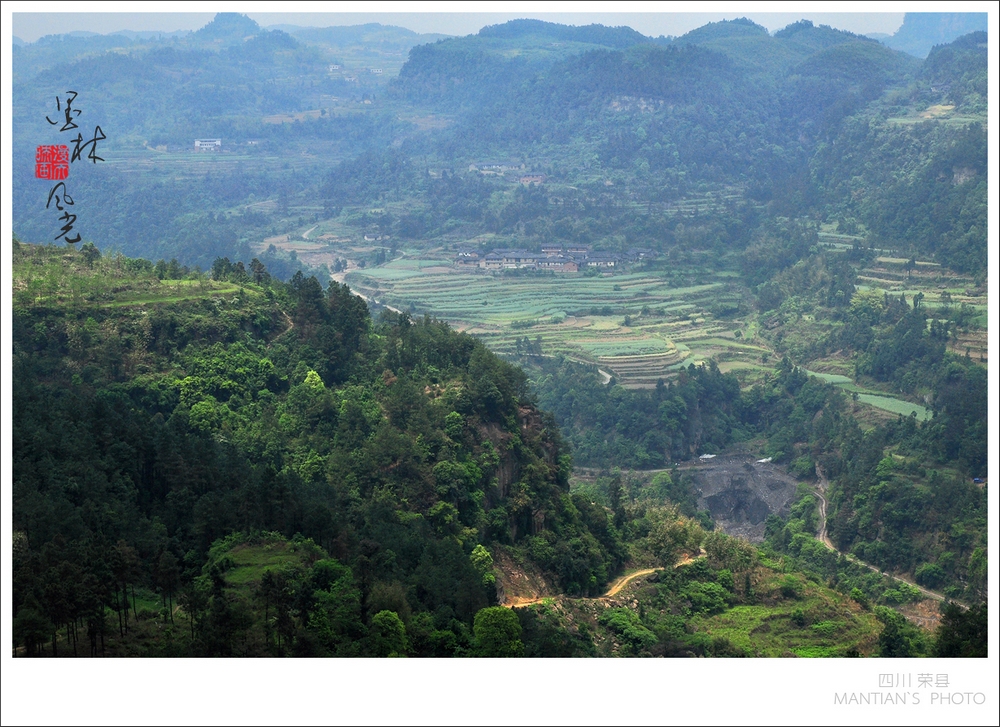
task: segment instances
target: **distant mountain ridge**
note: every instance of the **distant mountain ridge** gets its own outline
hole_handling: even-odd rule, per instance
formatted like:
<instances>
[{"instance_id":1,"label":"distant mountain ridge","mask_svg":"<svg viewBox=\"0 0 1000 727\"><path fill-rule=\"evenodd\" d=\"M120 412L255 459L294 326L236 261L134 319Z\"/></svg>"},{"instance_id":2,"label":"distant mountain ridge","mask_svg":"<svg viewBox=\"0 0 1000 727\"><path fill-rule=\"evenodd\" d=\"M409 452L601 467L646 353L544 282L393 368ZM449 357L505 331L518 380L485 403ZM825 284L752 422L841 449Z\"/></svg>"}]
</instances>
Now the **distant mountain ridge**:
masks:
<instances>
[{"instance_id":1,"label":"distant mountain ridge","mask_svg":"<svg viewBox=\"0 0 1000 727\"><path fill-rule=\"evenodd\" d=\"M646 36L627 26L611 27L598 24L583 26L564 25L533 19L517 19L501 24L486 26L479 31L478 37L512 40L532 36L548 37L559 40L587 43L615 48L625 48L642 43L657 42L657 40Z\"/></svg>"},{"instance_id":2,"label":"distant mountain ridge","mask_svg":"<svg viewBox=\"0 0 1000 727\"><path fill-rule=\"evenodd\" d=\"M677 39L677 43L692 44L698 44L719 39L746 36L769 36L767 29L745 18L739 18L731 21L726 20L710 23L690 31Z\"/></svg>"},{"instance_id":3,"label":"distant mountain ridge","mask_svg":"<svg viewBox=\"0 0 1000 727\"><path fill-rule=\"evenodd\" d=\"M418 33L403 27L373 23L359 25L318 27L287 25L275 25L267 26L268 30L280 30L304 42L315 42L336 45L363 42L376 45L386 45L410 47L423 43L432 43L453 36L436 33Z\"/></svg>"},{"instance_id":4,"label":"distant mountain ridge","mask_svg":"<svg viewBox=\"0 0 1000 727\"><path fill-rule=\"evenodd\" d=\"M240 13L218 13L212 21L195 32L194 36L199 39L240 41L249 36L258 34L263 30L260 25L250 18Z\"/></svg>"},{"instance_id":5,"label":"distant mountain ridge","mask_svg":"<svg viewBox=\"0 0 1000 727\"><path fill-rule=\"evenodd\" d=\"M843 121L857 115L901 117L908 124L926 114L948 115L948 124L982 116L987 105L985 33L940 47L925 61L855 34L801 20L773 34L747 18L710 24L679 38L649 38L629 28L575 27L525 19L486 28L474 36L438 38L378 24L323 28L263 27L249 19L222 15L197 33L169 40L135 41L123 34L80 37L70 35L13 49L15 148L26 150L17 167L32 171L28 152L47 129L44 112L63 86L53 78L72 78L88 116L110 131L107 147L152 149L170 154L190 149L194 138L223 138L225 160L268 151L277 159L309 144L345 166L338 174L366 169L347 184L364 203L422 188L425 181L408 161L427 154L430 167L467 168L471 160L537 158L538 169L592 166L607 180L612 172L662 203L702 184L732 184L758 203L773 202L792 213L816 203L821 185L810 180L809 157L840 136ZM191 182L158 180L176 222L155 233L147 232L133 208L109 204L88 221L106 243L148 256L165 245L188 264L207 264L216 255L240 256L247 239L273 236L284 219L255 206L253 217L221 217L199 224L179 215L239 205L283 198L273 170L259 173L254 163L234 187L222 174ZM44 236L50 223L32 202L26 185L14 185L19 232ZM122 200L116 190L134 187L108 170L107 178L79 179L80 191ZM966 269L978 269L979 254L942 257ZM292 196L307 193L289 168L284 186ZM317 189L332 170L316 159ZM903 241L905 224L881 226ZM345 203L328 195L331 212ZM984 228L968 225L972 241ZM956 206L969 194L956 188ZM893 89L892 109L884 93Z\"/></svg>"},{"instance_id":6,"label":"distant mountain ridge","mask_svg":"<svg viewBox=\"0 0 1000 727\"><path fill-rule=\"evenodd\" d=\"M986 32L988 17L987 13L906 13L903 24L894 34L883 41L885 45L896 50L900 50L919 58L926 58L934 46L949 43L966 34L978 31Z\"/></svg>"}]
</instances>

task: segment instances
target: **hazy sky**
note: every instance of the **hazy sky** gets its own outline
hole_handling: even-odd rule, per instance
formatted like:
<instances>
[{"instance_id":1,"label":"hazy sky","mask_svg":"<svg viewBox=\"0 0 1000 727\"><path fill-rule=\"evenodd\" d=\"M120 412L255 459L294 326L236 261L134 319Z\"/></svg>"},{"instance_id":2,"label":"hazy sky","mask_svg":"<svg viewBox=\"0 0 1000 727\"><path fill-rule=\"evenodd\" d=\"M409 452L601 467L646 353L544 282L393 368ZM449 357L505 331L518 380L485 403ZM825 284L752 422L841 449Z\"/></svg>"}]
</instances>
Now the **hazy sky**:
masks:
<instances>
[{"instance_id":1,"label":"hazy sky","mask_svg":"<svg viewBox=\"0 0 1000 727\"><path fill-rule=\"evenodd\" d=\"M469 3L406 3L378 2L326 3L325 7L335 10L342 8L352 12L257 12L277 7L295 9L296 3L175 3L167 4L151 2L142 5L151 10L177 9L181 11L211 7L214 12L153 12L131 13L107 12L58 12L65 8L77 9L81 5L53 3L16 3L18 9L28 11L12 13L12 34L30 43L45 35L81 31L108 33L121 30L158 30L167 32L198 29L210 21L216 11L241 11L263 26L285 24L312 26L351 25L372 22L401 26L418 32L463 35L475 33L484 26L518 18L529 17L573 25L596 23L613 26L626 25L648 36L679 35L709 22L745 16L774 31L803 18L858 33L894 33L902 22L907 3L808 3L797 12L766 12L770 9L784 10L789 5L770 3L706 3L620 2L613 5L620 12L586 12L609 7L607 3L578 2L571 4L536 2L475 3L476 12L453 12L471 7ZM116 3L91 3L87 6L99 10L123 7ZM318 4L298 4L303 10L313 10ZM668 12L680 6L697 12ZM556 12L569 6L582 12ZM958 3L946 6L957 11L962 9ZM426 12L400 12L417 7Z\"/></svg>"}]
</instances>

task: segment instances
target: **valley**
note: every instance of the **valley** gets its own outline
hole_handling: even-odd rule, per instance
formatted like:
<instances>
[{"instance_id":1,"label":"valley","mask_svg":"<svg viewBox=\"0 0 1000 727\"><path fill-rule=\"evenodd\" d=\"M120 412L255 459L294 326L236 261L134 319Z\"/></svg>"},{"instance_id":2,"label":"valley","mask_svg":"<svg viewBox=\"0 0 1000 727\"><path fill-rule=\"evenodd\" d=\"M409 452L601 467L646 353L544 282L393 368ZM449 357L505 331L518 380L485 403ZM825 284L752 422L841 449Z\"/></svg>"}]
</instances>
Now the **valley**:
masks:
<instances>
[{"instance_id":1,"label":"valley","mask_svg":"<svg viewBox=\"0 0 1000 727\"><path fill-rule=\"evenodd\" d=\"M890 41L803 20L772 30L748 18L720 19L671 37L620 27L511 20L459 37L383 25L263 27L248 15L224 12L191 33L50 36L12 50L12 492L12 646L17 657L863 657L985 657L988 571L990 333L987 35L967 14L949 14L919 56ZM69 139L50 118L53 109L104 138L66 167L44 159ZM928 19L908 13L901 39Z\"/></svg>"}]
</instances>

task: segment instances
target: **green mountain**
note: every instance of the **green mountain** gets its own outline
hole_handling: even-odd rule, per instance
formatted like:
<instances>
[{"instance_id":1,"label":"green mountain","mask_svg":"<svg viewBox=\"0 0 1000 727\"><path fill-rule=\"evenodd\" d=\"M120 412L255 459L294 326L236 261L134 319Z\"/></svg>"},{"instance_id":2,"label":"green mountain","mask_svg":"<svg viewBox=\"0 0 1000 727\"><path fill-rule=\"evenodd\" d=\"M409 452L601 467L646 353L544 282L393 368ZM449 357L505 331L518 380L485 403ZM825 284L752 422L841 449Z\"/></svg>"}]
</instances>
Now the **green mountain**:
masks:
<instances>
[{"instance_id":1,"label":"green mountain","mask_svg":"<svg viewBox=\"0 0 1000 727\"><path fill-rule=\"evenodd\" d=\"M193 34L193 39L200 42L231 43L239 43L261 32L261 27L254 21L241 13L218 13L213 20Z\"/></svg>"},{"instance_id":2,"label":"green mountain","mask_svg":"<svg viewBox=\"0 0 1000 727\"><path fill-rule=\"evenodd\" d=\"M416 33L405 28L374 23L352 26L333 26L324 28L289 25L278 25L268 26L268 30L276 30L283 31L303 42L337 49L375 47L388 51L407 51L415 45L430 43L450 37L446 35L430 33Z\"/></svg>"},{"instance_id":3,"label":"green mountain","mask_svg":"<svg viewBox=\"0 0 1000 727\"><path fill-rule=\"evenodd\" d=\"M91 633L112 628L100 616L110 606L122 617L127 587L156 588L158 562L180 569L168 592L203 569L211 543L236 531L301 534L338 559L359 589L359 605L370 610L372 593L397 591L416 613L426 613L457 647L467 642L474 614L497 598L484 550L506 545L531 560L535 543L554 537L559 557L545 556L542 568L565 593L598 593L621 562L621 548L602 511L568 492L569 461L556 426L533 406L522 371L499 360L476 341L433 321L394 316L373 323L364 302L334 282L325 291L315 279L298 275L287 285L273 280L257 262L247 271L220 261L213 278L160 279L152 263L122 257L104 258L91 246L80 252L18 244L15 340L15 528L22 538L17 560L15 609L31 608L59 629L89 618ZM79 589L57 597L48 590L48 568L72 568L58 587ZM132 559L126 571L116 566L118 556Z\"/></svg>"},{"instance_id":4,"label":"green mountain","mask_svg":"<svg viewBox=\"0 0 1000 727\"><path fill-rule=\"evenodd\" d=\"M746 19L706 25L680 38L647 38L631 29L516 20L461 38L426 36L390 26L264 29L245 16L224 13L192 35L57 36L13 49L14 645L22 653L142 655L536 656L547 655L805 656L979 654L987 579L987 35L977 31L934 47L924 60L860 36L801 20L772 35ZM783 505L756 509L743 495L706 496L695 472L701 454L734 453L781 468L797 479ZM928 593L962 603L942 608L940 639L920 633L897 612ZM35 168L38 146L82 146L62 187ZM709 532L726 497L729 513L753 514L758 546ZM485 269L471 259L537 259L559 247L563 269ZM59 241L70 229L83 239L61 248L16 241ZM75 111L79 133L53 121ZM437 314L476 335L457 334Z\"/></svg>"},{"instance_id":5,"label":"green mountain","mask_svg":"<svg viewBox=\"0 0 1000 727\"><path fill-rule=\"evenodd\" d=\"M915 119L935 102L958 102L940 141L979 120L985 106L985 55L978 39L941 47L923 63L860 36L801 21L773 35L746 20L709 24L676 40L647 38L627 28L575 27L523 20L486 28L476 35L421 44L423 37L386 26L265 31L239 15L224 15L185 38L69 37L14 49L15 229L32 240L55 236L40 184L33 180L32 150L53 133L45 118L69 82L77 92L83 121L106 130L102 148L116 160L73 175L74 196L90 210L79 218L84 234L132 253L208 267L217 256L249 261L264 240L345 212L345 206L408 200L414 218L424 218L436 206L429 182L418 175L369 184L364 195L339 198L330 174L365 180L367 160L421 159L417 166L464 170L470 163L514 158L536 170L557 169L573 190L588 189L596 177L620 177L631 195L649 205L683 197L694 189L729 187L785 215L830 213L823 178L841 174L828 151L846 129L899 116ZM215 159L183 157L197 138L222 138L224 153ZM927 164L929 152L920 144L894 148L901 165ZM398 226L397 237L408 231L445 229L448 218ZM961 250L944 256L967 269L981 253ZM481 213L459 218L483 232L485 218ZM869 221L868 212L857 208L842 212ZM301 269L287 254L283 270ZM893 233L893 244L904 244L909 236ZM958 246L981 244L976 234Z\"/></svg>"}]
</instances>

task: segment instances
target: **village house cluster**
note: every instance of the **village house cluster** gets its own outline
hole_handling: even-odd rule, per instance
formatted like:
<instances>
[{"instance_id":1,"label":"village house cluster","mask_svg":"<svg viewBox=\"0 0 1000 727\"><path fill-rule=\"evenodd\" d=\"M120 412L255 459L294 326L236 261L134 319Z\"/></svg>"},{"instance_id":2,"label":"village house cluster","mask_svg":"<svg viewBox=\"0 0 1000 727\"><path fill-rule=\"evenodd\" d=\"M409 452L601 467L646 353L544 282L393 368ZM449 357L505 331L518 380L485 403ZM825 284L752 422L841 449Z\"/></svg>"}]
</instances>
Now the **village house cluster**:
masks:
<instances>
[{"instance_id":1,"label":"village house cluster","mask_svg":"<svg viewBox=\"0 0 1000 727\"><path fill-rule=\"evenodd\" d=\"M589 245L558 245L542 245L540 253L519 249L496 249L484 255L474 248L459 248L454 262L456 267L477 268L486 271L499 271L513 269L550 270L556 272L576 272L585 268L596 268L610 270L656 256L654 251L647 248L632 248L622 254L604 251L593 251Z\"/></svg>"},{"instance_id":2,"label":"village house cluster","mask_svg":"<svg viewBox=\"0 0 1000 727\"><path fill-rule=\"evenodd\" d=\"M546 174L535 172L525 172L527 166L523 163L515 162L487 162L483 163L474 163L469 165L469 171L473 172L477 172L483 175L491 175L506 176L508 172L520 173L517 178L519 183L526 186L544 184L548 178Z\"/></svg>"}]
</instances>

